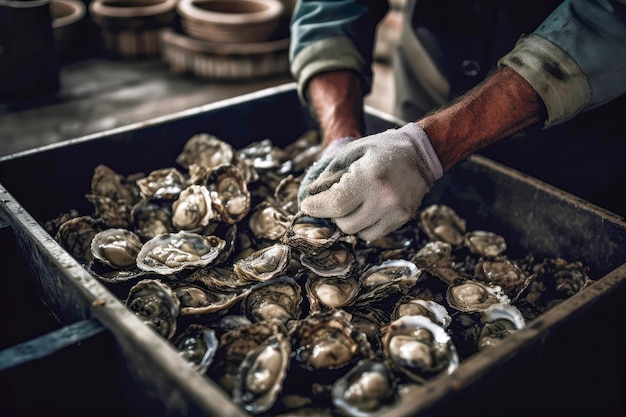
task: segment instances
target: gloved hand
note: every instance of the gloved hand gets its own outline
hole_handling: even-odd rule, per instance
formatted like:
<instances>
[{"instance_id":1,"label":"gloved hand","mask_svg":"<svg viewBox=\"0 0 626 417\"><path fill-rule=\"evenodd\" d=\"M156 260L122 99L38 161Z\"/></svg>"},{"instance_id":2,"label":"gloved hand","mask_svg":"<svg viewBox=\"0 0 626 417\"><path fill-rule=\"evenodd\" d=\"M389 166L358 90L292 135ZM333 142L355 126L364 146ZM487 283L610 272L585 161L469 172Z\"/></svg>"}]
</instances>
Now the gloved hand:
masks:
<instances>
[{"instance_id":1,"label":"gloved hand","mask_svg":"<svg viewBox=\"0 0 626 417\"><path fill-rule=\"evenodd\" d=\"M335 140L328 145L322 152L319 158L306 172L300 184L297 197L299 206L302 200L308 196L307 188L310 183L317 179L320 174L329 164L337 152L347 144L357 139L353 137L344 137Z\"/></svg>"},{"instance_id":2,"label":"gloved hand","mask_svg":"<svg viewBox=\"0 0 626 417\"><path fill-rule=\"evenodd\" d=\"M416 213L424 196L430 189L434 182L443 175L443 169L426 133L423 129L414 123L410 123L398 129L391 129L384 132L353 141L340 149L318 176L307 187L308 195L302 201L300 207L305 214L316 217L332 219L343 232L349 234L358 234L363 240L372 240L384 236L409 221Z\"/></svg>"}]
</instances>

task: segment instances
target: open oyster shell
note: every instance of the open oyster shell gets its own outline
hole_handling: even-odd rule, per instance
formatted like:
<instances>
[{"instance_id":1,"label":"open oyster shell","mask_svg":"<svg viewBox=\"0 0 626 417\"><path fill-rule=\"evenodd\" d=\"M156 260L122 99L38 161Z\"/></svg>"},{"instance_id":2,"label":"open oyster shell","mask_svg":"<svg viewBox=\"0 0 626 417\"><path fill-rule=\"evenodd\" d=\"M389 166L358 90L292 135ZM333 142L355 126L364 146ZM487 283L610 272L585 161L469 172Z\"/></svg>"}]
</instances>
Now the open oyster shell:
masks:
<instances>
[{"instance_id":1,"label":"open oyster shell","mask_svg":"<svg viewBox=\"0 0 626 417\"><path fill-rule=\"evenodd\" d=\"M425 316L417 315L415 316L404 316L394 321L384 330L383 343L385 355L391 362L395 368L413 380L422 383L442 372L452 373L458 367L459 357L451 338L443 328Z\"/></svg>"},{"instance_id":2,"label":"open oyster shell","mask_svg":"<svg viewBox=\"0 0 626 417\"><path fill-rule=\"evenodd\" d=\"M166 285L157 280L151 279L145 279L140 281L131 288L125 303L127 307L140 317L141 317L146 324L154 329L167 339L171 339L175 334L177 326L177 320L180 309L180 302L171 289Z\"/></svg>"},{"instance_id":3,"label":"open oyster shell","mask_svg":"<svg viewBox=\"0 0 626 417\"><path fill-rule=\"evenodd\" d=\"M91 252L94 258L115 269L130 269L136 267L136 259L142 247L142 243L140 239L136 234L129 230L120 228L110 228L95 234L91 242Z\"/></svg>"},{"instance_id":4,"label":"open oyster shell","mask_svg":"<svg viewBox=\"0 0 626 417\"><path fill-rule=\"evenodd\" d=\"M331 391L331 399L336 408L347 416L360 417L368 417L383 411L391 406L397 398L395 377L392 370L382 361L366 359L356 364L352 369L333 384Z\"/></svg>"},{"instance_id":5,"label":"open oyster shell","mask_svg":"<svg viewBox=\"0 0 626 417\"><path fill-rule=\"evenodd\" d=\"M206 237L195 233L181 231L176 233L161 234L151 239L144 244L137 256L137 266L144 271L153 272L162 275L174 274L188 268L194 268L206 266L213 262L224 247L225 241L215 236Z\"/></svg>"},{"instance_id":6,"label":"open oyster shell","mask_svg":"<svg viewBox=\"0 0 626 417\"><path fill-rule=\"evenodd\" d=\"M253 286L242 304L243 313L252 321L277 320L284 322L299 319L302 312L301 305L302 298L301 293L301 289L297 282L292 277L284 276L279 276Z\"/></svg>"},{"instance_id":7,"label":"open oyster shell","mask_svg":"<svg viewBox=\"0 0 626 417\"><path fill-rule=\"evenodd\" d=\"M266 281L281 274L285 271L291 255L291 250L289 246L281 244L275 244L256 251L244 258L237 260L233 265L235 273L243 280L247 280Z\"/></svg>"},{"instance_id":8,"label":"open oyster shell","mask_svg":"<svg viewBox=\"0 0 626 417\"><path fill-rule=\"evenodd\" d=\"M466 232L466 223L464 219L460 218L456 212L451 208L445 205L435 204L424 208L420 213L420 226L431 241L443 241L448 243L454 247L459 247L464 243L464 239Z\"/></svg>"},{"instance_id":9,"label":"open oyster shell","mask_svg":"<svg viewBox=\"0 0 626 417\"><path fill-rule=\"evenodd\" d=\"M234 402L253 414L259 414L268 410L273 406L279 393L281 392L283 383L286 377L290 362L291 347L289 340L285 334L278 332L267 339L255 349L247 354L239 367L237 378L232 397Z\"/></svg>"},{"instance_id":10,"label":"open oyster shell","mask_svg":"<svg viewBox=\"0 0 626 417\"><path fill-rule=\"evenodd\" d=\"M483 311L493 304L500 303L505 303L510 304L510 300L500 286L491 286L477 280L465 279L449 287L446 293L446 300L451 307L457 310L465 312L476 312Z\"/></svg>"}]
</instances>

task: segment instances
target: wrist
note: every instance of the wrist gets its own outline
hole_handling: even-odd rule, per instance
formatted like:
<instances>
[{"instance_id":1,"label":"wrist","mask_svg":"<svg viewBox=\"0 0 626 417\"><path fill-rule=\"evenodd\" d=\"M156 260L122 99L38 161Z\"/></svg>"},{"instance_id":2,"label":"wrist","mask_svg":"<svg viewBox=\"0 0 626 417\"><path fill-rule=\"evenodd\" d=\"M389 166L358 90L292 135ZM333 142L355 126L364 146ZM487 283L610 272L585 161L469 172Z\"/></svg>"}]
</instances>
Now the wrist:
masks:
<instances>
[{"instance_id":1,"label":"wrist","mask_svg":"<svg viewBox=\"0 0 626 417\"><path fill-rule=\"evenodd\" d=\"M426 131L416 123L410 122L397 130L410 138L417 154L422 158L423 165L427 170L431 177L429 179L432 183L443 176L443 167Z\"/></svg>"}]
</instances>

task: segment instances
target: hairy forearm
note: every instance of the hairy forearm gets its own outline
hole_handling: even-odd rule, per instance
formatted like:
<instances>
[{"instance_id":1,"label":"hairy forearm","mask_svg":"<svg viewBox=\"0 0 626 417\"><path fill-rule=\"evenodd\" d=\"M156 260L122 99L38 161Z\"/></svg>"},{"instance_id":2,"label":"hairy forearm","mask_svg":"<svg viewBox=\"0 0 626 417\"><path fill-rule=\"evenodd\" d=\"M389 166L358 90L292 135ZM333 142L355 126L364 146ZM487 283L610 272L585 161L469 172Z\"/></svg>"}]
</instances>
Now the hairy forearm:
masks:
<instances>
[{"instance_id":1,"label":"hairy forearm","mask_svg":"<svg viewBox=\"0 0 626 417\"><path fill-rule=\"evenodd\" d=\"M500 69L475 88L444 108L434 111L417 122L427 133L444 169L447 170L477 151L534 123L545 120L546 116L545 108L537 92L521 77L511 69L505 67Z\"/></svg>"},{"instance_id":2,"label":"hairy forearm","mask_svg":"<svg viewBox=\"0 0 626 417\"><path fill-rule=\"evenodd\" d=\"M317 75L310 81L307 91L307 97L321 129L324 147L329 145L333 140L345 137L361 137L364 129L364 123L363 102L359 78L353 71L337 71Z\"/></svg>"}]
</instances>

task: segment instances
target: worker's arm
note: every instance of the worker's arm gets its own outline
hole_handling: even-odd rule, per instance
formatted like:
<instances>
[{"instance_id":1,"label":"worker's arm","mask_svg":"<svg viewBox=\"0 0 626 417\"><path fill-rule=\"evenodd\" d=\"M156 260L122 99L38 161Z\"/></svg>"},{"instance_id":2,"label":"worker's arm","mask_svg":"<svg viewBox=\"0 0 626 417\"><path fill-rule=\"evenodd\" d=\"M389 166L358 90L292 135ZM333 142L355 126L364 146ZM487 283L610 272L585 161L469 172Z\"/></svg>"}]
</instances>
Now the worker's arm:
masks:
<instances>
[{"instance_id":1,"label":"worker's arm","mask_svg":"<svg viewBox=\"0 0 626 417\"><path fill-rule=\"evenodd\" d=\"M537 93L524 79L511 69L505 67L498 70L482 83L448 106L426 116L416 123L425 130L440 161L444 170L447 170L470 155L494 142L537 122L545 120L545 108L541 99Z\"/></svg>"}]
</instances>

